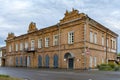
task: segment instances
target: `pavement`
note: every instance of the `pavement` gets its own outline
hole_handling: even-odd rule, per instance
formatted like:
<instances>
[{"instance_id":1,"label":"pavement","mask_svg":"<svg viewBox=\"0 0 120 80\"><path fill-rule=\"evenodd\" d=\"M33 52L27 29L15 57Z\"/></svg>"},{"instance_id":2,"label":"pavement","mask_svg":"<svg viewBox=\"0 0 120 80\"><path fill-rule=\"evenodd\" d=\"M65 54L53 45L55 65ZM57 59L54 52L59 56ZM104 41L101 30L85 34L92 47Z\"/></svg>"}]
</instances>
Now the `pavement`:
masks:
<instances>
[{"instance_id":1,"label":"pavement","mask_svg":"<svg viewBox=\"0 0 120 80\"><path fill-rule=\"evenodd\" d=\"M13 77L23 78L25 80L120 80L120 72L118 71L105 71L91 70L87 71L89 70L74 70L58 69L48 69L38 68L40 69L36 68L35 69L31 68L27 68L11 67L0 67L0 74L5 74L9 75Z\"/></svg>"}]
</instances>

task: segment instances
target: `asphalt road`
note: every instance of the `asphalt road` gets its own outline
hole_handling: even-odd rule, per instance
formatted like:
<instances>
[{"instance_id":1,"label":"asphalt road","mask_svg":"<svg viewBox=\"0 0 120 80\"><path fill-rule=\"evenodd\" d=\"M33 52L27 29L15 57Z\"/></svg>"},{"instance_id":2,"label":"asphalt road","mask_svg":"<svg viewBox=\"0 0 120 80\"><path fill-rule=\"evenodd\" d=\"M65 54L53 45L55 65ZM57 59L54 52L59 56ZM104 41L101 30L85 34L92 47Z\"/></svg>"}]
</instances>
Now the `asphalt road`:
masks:
<instances>
[{"instance_id":1,"label":"asphalt road","mask_svg":"<svg viewBox=\"0 0 120 80\"><path fill-rule=\"evenodd\" d=\"M22 78L26 78L26 80L28 79L29 80L120 80L120 72L108 71L107 72L103 71L99 71L93 70L87 71L73 70L53 69L37 69L23 68L7 67L0 67L0 74L5 74L15 77Z\"/></svg>"}]
</instances>

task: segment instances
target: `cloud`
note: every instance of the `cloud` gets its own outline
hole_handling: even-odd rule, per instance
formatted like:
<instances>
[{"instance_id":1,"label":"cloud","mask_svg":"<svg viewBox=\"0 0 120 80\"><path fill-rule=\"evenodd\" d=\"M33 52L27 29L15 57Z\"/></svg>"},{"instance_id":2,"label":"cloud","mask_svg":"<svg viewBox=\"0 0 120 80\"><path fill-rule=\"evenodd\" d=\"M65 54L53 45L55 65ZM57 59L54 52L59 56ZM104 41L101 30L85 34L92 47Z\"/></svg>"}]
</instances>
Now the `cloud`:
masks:
<instances>
[{"instance_id":1,"label":"cloud","mask_svg":"<svg viewBox=\"0 0 120 80\"><path fill-rule=\"evenodd\" d=\"M3 42L0 42L0 44L3 44L4 41L6 38L8 32L13 32L16 34L14 35L19 35L23 34L27 32L28 26L31 21L36 22L38 29L49 26L53 25L59 22L59 20L63 18L66 10L70 10L73 8L77 9L81 12L88 14L88 16L92 18L100 23L113 30L119 34L120 34L118 30L120 29L119 27L120 25L120 9L119 11L120 5L119 6L120 0L112 0L114 1L108 0L87 0L0 0L0 21L0 31L1 33L0 40L2 40Z\"/></svg>"}]
</instances>

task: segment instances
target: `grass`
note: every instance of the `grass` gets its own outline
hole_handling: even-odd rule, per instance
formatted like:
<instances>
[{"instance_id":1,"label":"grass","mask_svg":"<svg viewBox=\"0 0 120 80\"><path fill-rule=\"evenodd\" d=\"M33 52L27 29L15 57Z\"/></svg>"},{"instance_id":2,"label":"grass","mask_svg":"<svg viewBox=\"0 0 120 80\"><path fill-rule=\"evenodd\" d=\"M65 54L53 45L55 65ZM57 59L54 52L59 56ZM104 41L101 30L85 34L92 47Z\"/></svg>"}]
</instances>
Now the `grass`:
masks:
<instances>
[{"instance_id":1,"label":"grass","mask_svg":"<svg viewBox=\"0 0 120 80\"><path fill-rule=\"evenodd\" d=\"M0 74L0 80L23 80L21 79L11 77L8 75L6 75Z\"/></svg>"}]
</instances>

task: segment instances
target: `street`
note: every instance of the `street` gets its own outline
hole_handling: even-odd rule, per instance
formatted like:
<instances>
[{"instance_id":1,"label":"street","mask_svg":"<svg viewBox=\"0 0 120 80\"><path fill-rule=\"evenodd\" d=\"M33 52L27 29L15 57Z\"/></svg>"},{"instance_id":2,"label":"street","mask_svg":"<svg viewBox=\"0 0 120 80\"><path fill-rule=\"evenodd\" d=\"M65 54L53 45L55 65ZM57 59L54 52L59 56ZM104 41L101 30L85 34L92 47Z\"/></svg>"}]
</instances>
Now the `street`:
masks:
<instances>
[{"instance_id":1,"label":"street","mask_svg":"<svg viewBox=\"0 0 120 80\"><path fill-rule=\"evenodd\" d=\"M22 78L30 80L120 80L120 72L110 71L101 71L93 70L89 71L73 70L57 69L42 69L38 68L40 69L23 68L7 67L0 67L0 74L6 74L11 76L14 77Z\"/></svg>"}]
</instances>

